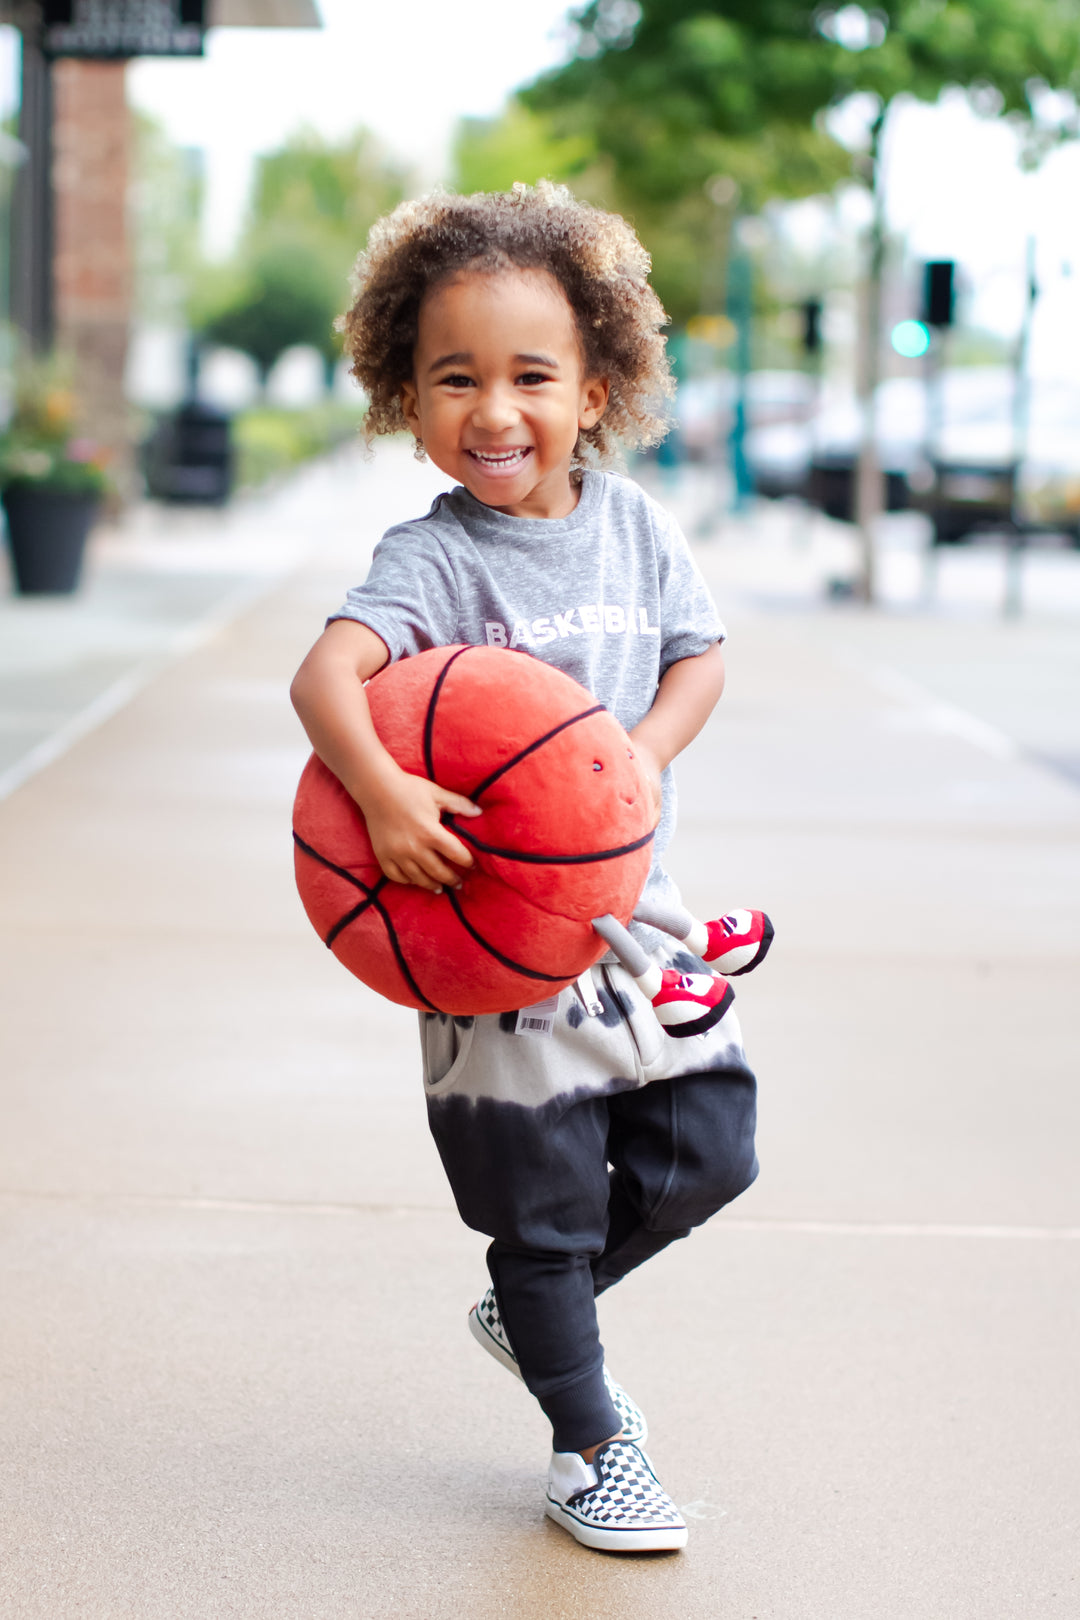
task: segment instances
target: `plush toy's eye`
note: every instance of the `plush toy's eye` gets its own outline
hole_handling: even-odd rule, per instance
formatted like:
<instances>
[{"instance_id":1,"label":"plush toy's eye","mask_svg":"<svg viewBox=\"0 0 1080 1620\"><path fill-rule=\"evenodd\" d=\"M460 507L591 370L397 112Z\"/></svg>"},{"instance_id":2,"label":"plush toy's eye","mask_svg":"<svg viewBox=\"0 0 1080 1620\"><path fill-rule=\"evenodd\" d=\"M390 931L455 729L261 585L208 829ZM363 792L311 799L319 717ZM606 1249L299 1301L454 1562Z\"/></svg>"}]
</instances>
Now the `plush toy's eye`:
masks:
<instances>
[{"instance_id":1,"label":"plush toy's eye","mask_svg":"<svg viewBox=\"0 0 1080 1620\"><path fill-rule=\"evenodd\" d=\"M602 771L603 767L602 763L598 761L594 761L592 767L594 771Z\"/></svg>"},{"instance_id":2,"label":"plush toy's eye","mask_svg":"<svg viewBox=\"0 0 1080 1620\"><path fill-rule=\"evenodd\" d=\"M627 753L628 758L632 759L635 757L633 751L628 748Z\"/></svg>"}]
</instances>

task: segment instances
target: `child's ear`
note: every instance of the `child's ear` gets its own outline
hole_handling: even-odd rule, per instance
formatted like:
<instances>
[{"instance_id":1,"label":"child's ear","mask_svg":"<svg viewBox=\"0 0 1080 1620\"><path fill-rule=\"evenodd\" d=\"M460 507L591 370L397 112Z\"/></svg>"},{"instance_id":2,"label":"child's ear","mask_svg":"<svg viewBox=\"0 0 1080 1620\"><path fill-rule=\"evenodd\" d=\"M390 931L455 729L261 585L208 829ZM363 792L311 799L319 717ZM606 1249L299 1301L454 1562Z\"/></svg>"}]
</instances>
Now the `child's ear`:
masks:
<instances>
[{"instance_id":1,"label":"child's ear","mask_svg":"<svg viewBox=\"0 0 1080 1620\"><path fill-rule=\"evenodd\" d=\"M608 405L610 390L609 378L604 377L586 379L582 386L581 403L579 409L579 429L587 431L596 425L602 417Z\"/></svg>"},{"instance_id":2,"label":"child's ear","mask_svg":"<svg viewBox=\"0 0 1080 1620\"><path fill-rule=\"evenodd\" d=\"M419 402L417 389L413 380L408 380L402 383L400 390L400 399L402 411L408 426L418 438L422 437L420 430Z\"/></svg>"}]
</instances>

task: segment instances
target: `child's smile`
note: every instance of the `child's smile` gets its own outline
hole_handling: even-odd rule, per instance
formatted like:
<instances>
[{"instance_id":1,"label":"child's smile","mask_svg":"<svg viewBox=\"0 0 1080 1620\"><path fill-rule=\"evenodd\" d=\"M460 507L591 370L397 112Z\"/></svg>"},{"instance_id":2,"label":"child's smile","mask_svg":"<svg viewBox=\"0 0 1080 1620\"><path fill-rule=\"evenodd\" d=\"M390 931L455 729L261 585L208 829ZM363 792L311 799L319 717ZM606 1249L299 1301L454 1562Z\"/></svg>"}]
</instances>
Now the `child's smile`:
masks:
<instances>
[{"instance_id":1,"label":"child's smile","mask_svg":"<svg viewBox=\"0 0 1080 1620\"><path fill-rule=\"evenodd\" d=\"M516 517L557 518L566 516L577 504L578 492L570 480L571 461L580 430L591 428L601 418L609 396L606 379L585 379L573 312L558 285L545 271L514 269L496 272L466 272L434 289L420 308L413 380L403 386L402 405L407 420L435 465L458 480L479 500Z\"/></svg>"}]
</instances>

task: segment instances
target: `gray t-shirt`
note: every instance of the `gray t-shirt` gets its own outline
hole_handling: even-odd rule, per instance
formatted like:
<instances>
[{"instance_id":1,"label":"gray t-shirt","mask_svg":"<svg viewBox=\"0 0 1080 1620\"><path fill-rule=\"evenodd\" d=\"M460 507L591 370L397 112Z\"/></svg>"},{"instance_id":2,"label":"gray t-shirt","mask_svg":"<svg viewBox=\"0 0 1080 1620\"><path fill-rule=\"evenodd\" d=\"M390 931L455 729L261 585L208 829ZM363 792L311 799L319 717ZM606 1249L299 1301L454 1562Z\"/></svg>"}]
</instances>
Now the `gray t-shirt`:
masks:
<instances>
[{"instance_id":1,"label":"gray t-shirt","mask_svg":"<svg viewBox=\"0 0 1080 1620\"><path fill-rule=\"evenodd\" d=\"M630 730L652 707L660 677L676 661L701 654L726 635L714 604L675 520L628 477L588 469L584 474L578 506L563 519L513 518L482 504L461 486L437 497L426 517L391 527L377 545L366 582L352 589L335 617L364 623L386 643L392 660L434 647L461 643L521 647L570 674ZM658 862L673 833L676 805L671 769L664 772L664 803L647 890L653 898L674 891ZM634 929L649 948L658 936Z\"/></svg>"}]
</instances>

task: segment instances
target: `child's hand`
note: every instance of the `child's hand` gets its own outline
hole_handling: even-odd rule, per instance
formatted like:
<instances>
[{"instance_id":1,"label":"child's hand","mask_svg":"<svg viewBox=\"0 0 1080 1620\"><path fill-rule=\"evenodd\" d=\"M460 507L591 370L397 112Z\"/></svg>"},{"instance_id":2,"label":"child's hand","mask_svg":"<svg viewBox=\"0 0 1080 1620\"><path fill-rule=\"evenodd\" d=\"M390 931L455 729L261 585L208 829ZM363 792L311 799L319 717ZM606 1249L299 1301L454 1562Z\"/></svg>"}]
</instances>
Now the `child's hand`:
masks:
<instances>
[{"instance_id":1,"label":"child's hand","mask_svg":"<svg viewBox=\"0 0 1080 1620\"><path fill-rule=\"evenodd\" d=\"M384 874L394 882L412 884L435 892L459 884L463 871L474 864L472 853L441 821L443 811L474 818L483 812L471 801L428 780L399 770L374 793L366 796L362 807L374 853Z\"/></svg>"}]
</instances>

